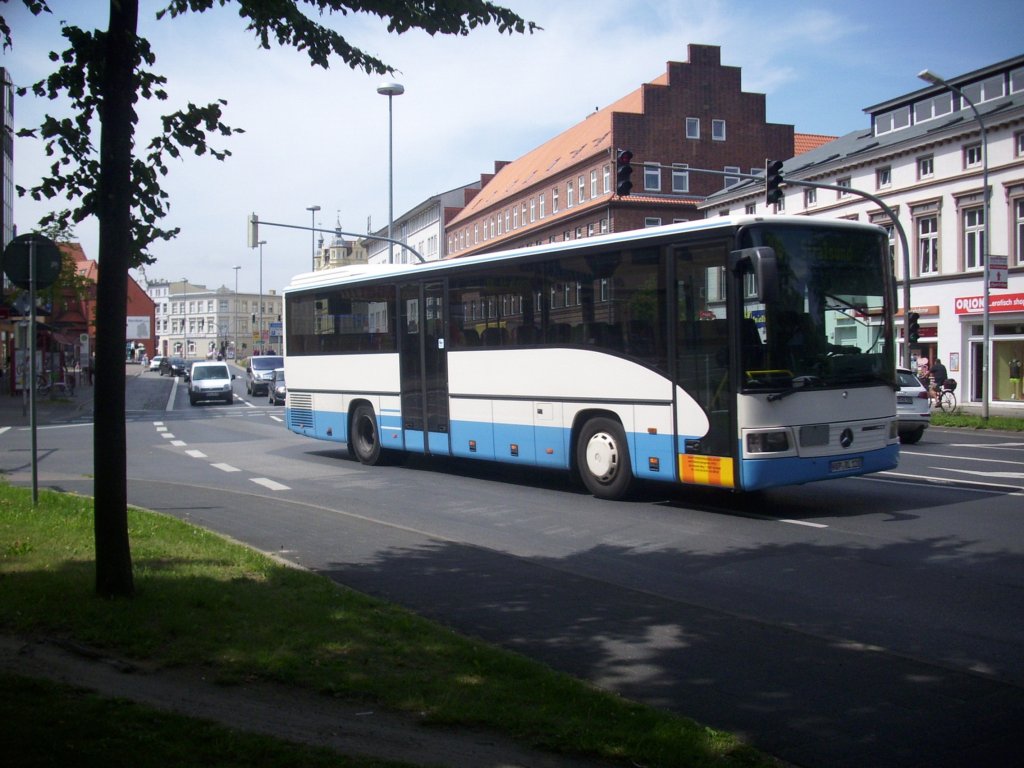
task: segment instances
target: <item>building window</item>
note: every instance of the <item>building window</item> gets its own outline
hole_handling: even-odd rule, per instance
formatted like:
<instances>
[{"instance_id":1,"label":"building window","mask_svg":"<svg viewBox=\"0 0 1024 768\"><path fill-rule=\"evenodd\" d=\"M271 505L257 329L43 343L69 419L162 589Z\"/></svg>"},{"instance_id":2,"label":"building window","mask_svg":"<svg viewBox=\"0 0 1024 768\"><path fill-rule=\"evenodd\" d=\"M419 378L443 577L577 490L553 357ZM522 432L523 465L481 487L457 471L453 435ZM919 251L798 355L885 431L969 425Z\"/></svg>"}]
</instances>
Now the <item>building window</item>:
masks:
<instances>
[{"instance_id":1,"label":"building window","mask_svg":"<svg viewBox=\"0 0 1024 768\"><path fill-rule=\"evenodd\" d=\"M984 237L984 211L982 207L964 208L962 221L963 225L964 263L965 270L983 269L985 248Z\"/></svg>"},{"instance_id":2,"label":"building window","mask_svg":"<svg viewBox=\"0 0 1024 768\"><path fill-rule=\"evenodd\" d=\"M585 178L582 174L578 178L578 199L580 204L584 203L585 197Z\"/></svg>"},{"instance_id":3,"label":"building window","mask_svg":"<svg viewBox=\"0 0 1024 768\"><path fill-rule=\"evenodd\" d=\"M952 93L946 92L916 103L914 106L914 113L915 123L921 123L948 114L952 113Z\"/></svg>"},{"instance_id":4,"label":"building window","mask_svg":"<svg viewBox=\"0 0 1024 768\"><path fill-rule=\"evenodd\" d=\"M645 227L656 227L661 225L662 221L660 217L645 217Z\"/></svg>"},{"instance_id":5,"label":"building window","mask_svg":"<svg viewBox=\"0 0 1024 768\"><path fill-rule=\"evenodd\" d=\"M918 271L920 275L934 274L938 272L938 216L926 216L917 219L918 253Z\"/></svg>"},{"instance_id":6,"label":"building window","mask_svg":"<svg viewBox=\"0 0 1024 768\"><path fill-rule=\"evenodd\" d=\"M1024 157L1024 131L1023 131L1016 134L1014 138L1015 142L1015 155L1018 157Z\"/></svg>"},{"instance_id":7,"label":"building window","mask_svg":"<svg viewBox=\"0 0 1024 768\"><path fill-rule=\"evenodd\" d=\"M929 179L933 177L934 173L934 158L931 154L917 159L917 174L919 180Z\"/></svg>"},{"instance_id":8,"label":"building window","mask_svg":"<svg viewBox=\"0 0 1024 768\"><path fill-rule=\"evenodd\" d=\"M756 203L747 203L744 210L745 214L752 215L756 214ZM723 215L728 215L729 211L723 211Z\"/></svg>"},{"instance_id":9,"label":"building window","mask_svg":"<svg viewBox=\"0 0 1024 768\"><path fill-rule=\"evenodd\" d=\"M1014 256L1014 263L1019 266L1024 265L1024 197L1014 201L1014 244L1013 248Z\"/></svg>"},{"instance_id":10,"label":"building window","mask_svg":"<svg viewBox=\"0 0 1024 768\"><path fill-rule=\"evenodd\" d=\"M804 191L804 207L810 207L815 206L817 202L817 189L813 188L806 188Z\"/></svg>"},{"instance_id":11,"label":"building window","mask_svg":"<svg viewBox=\"0 0 1024 768\"><path fill-rule=\"evenodd\" d=\"M961 89L965 96L971 100L975 105L1004 96L1004 84L1002 75L998 74L983 80L963 86ZM965 100L961 100L961 109L971 109Z\"/></svg>"},{"instance_id":12,"label":"building window","mask_svg":"<svg viewBox=\"0 0 1024 768\"><path fill-rule=\"evenodd\" d=\"M542 220L546 215L545 209L546 205L546 197L543 193L539 197L539 216Z\"/></svg>"},{"instance_id":13,"label":"building window","mask_svg":"<svg viewBox=\"0 0 1024 768\"><path fill-rule=\"evenodd\" d=\"M880 135L905 128L910 125L910 106L904 106L892 111L880 114L875 116L875 135Z\"/></svg>"},{"instance_id":14,"label":"building window","mask_svg":"<svg viewBox=\"0 0 1024 768\"><path fill-rule=\"evenodd\" d=\"M559 208L559 198L558 187L552 189L552 213L554 214L558 212Z\"/></svg>"},{"instance_id":15,"label":"building window","mask_svg":"<svg viewBox=\"0 0 1024 768\"><path fill-rule=\"evenodd\" d=\"M724 185L726 189L740 182L739 176L727 176L724 177ZM725 166L723 169L726 174L738 174L741 172L739 166Z\"/></svg>"},{"instance_id":16,"label":"building window","mask_svg":"<svg viewBox=\"0 0 1024 768\"><path fill-rule=\"evenodd\" d=\"M598 173L596 169L592 169L590 173L590 198L592 199L596 198L599 194L598 189Z\"/></svg>"},{"instance_id":17,"label":"building window","mask_svg":"<svg viewBox=\"0 0 1024 768\"><path fill-rule=\"evenodd\" d=\"M568 181L566 185L566 209L571 208L575 205L574 198L574 186L572 181Z\"/></svg>"},{"instance_id":18,"label":"building window","mask_svg":"<svg viewBox=\"0 0 1024 768\"><path fill-rule=\"evenodd\" d=\"M837 198L842 199L849 195L848 189L851 185L851 177L846 177L836 180L836 186L845 188L837 192Z\"/></svg>"},{"instance_id":19,"label":"building window","mask_svg":"<svg viewBox=\"0 0 1024 768\"><path fill-rule=\"evenodd\" d=\"M530 223L535 222L536 218L536 199L531 197L530 202Z\"/></svg>"},{"instance_id":20,"label":"building window","mask_svg":"<svg viewBox=\"0 0 1024 768\"><path fill-rule=\"evenodd\" d=\"M519 210L517 206L514 206L512 210L512 221L513 229L518 229L519 225Z\"/></svg>"},{"instance_id":21,"label":"building window","mask_svg":"<svg viewBox=\"0 0 1024 768\"><path fill-rule=\"evenodd\" d=\"M876 169L876 189L883 189L891 187L892 181L892 170L889 166Z\"/></svg>"},{"instance_id":22,"label":"building window","mask_svg":"<svg viewBox=\"0 0 1024 768\"><path fill-rule=\"evenodd\" d=\"M726 121L719 119L712 119L712 139L716 141L726 141Z\"/></svg>"},{"instance_id":23,"label":"building window","mask_svg":"<svg viewBox=\"0 0 1024 768\"><path fill-rule=\"evenodd\" d=\"M603 193L608 194L611 190L611 177L610 164L606 164L603 168Z\"/></svg>"},{"instance_id":24,"label":"building window","mask_svg":"<svg viewBox=\"0 0 1024 768\"><path fill-rule=\"evenodd\" d=\"M689 193L689 177L687 164L674 164L672 172L672 192L677 193Z\"/></svg>"},{"instance_id":25,"label":"building window","mask_svg":"<svg viewBox=\"0 0 1024 768\"><path fill-rule=\"evenodd\" d=\"M700 139L700 122L699 118L689 117L686 120L686 139Z\"/></svg>"},{"instance_id":26,"label":"building window","mask_svg":"<svg viewBox=\"0 0 1024 768\"><path fill-rule=\"evenodd\" d=\"M981 144L973 144L975 145L965 146L963 150L963 165L964 169L976 168L982 166L982 148Z\"/></svg>"},{"instance_id":27,"label":"building window","mask_svg":"<svg viewBox=\"0 0 1024 768\"><path fill-rule=\"evenodd\" d=\"M661 173L658 165L654 165L644 164L644 187L645 191L660 191L661 187Z\"/></svg>"}]
</instances>

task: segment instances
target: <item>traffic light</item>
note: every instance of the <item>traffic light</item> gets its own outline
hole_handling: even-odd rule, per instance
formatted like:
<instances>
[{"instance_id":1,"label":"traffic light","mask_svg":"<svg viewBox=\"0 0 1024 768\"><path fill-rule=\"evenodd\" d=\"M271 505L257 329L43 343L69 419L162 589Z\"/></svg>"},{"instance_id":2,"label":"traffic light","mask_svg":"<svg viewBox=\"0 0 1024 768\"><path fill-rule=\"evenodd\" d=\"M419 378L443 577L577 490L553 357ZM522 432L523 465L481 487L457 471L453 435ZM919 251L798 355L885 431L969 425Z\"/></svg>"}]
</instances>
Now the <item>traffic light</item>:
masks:
<instances>
[{"instance_id":1,"label":"traffic light","mask_svg":"<svg viewBox=\"0 0 1024 768\"><path fill-rule=\"evenodd\" d=\"M766 204L769 206L777 204L783 199L783 193L781 186L784 180L782 170L783 162L779 160L766 160L765 166Z\"/></svg>"},{"instance_id":2,"label":"traffic light","mask_svg":"<svg viewBox=\"0 0 1024 768\"><path fill-rule=\"evenodd\" d=\"M619 196L625 196L629 195L633 185L630 179L633 172L631 162L634 154L629 150L619 150L617 156L617 173L616 177L617 181L616 191Z\"/></svg>"},{"instance_id":3,"label":"traffic light","mask_svg":"<svg viewBox=\"0 0 1024 768\"><path fill-rule=\"evenodd\" d=\"M907 325L906 332L907 338L910 343L918 343L920 336L919 317L919 313L915 312L909 312L907 316Z\"/></svg>"}]
</instances>

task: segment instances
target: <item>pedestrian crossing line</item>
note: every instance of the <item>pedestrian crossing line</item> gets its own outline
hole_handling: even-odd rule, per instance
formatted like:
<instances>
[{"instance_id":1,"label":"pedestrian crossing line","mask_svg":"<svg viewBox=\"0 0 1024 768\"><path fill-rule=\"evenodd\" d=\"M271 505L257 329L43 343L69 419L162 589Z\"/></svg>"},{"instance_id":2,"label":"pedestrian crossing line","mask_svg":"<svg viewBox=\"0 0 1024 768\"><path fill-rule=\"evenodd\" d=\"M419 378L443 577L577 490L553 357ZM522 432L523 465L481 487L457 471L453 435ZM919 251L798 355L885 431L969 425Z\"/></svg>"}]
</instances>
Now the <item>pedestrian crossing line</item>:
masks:
<instances>
[{"instance_id":1,"label":"pedestrian crossing line","mask_svg":"<svg viewBox=\"0 0 1024 768\"><path fill-rule=\"evenodd\" d=\"M207 458L207 455L201 451L196 449L186 450L186 454L194 458Z\"/></svg>"},{"instance_id":2,"label":"pedestrian crossing line","mask_svg":"<svg viewBox=\"0 0 1024 768\"><path fill-rule=\"evenodd\" d=\"M170 444L176 447L183 447L187 445L188 444L184 441L178 440L172 440Z\"/></svg>"},{"instance_id":3,"label":"pedestrian crossing line","mask_svg":"<svg viewBox=\"0 0 1024 768\"><path fill-rule=\"evenodd\" d=\"M290 490L290 487L267 478L259 477L257 478L250 478L251 481L264 487L270 490L278 491L281 490Z\"/></svg>"},{"instance_id":4,"label":"pedestrian crossing line","mask_svg":"<svg viewBox=\"0 0 1024 768\"><path fill-rule=\"evenodd\" d=\"M174 439L175 435L173 433L167 432L161 432L163 433L159 433L162 438L169 439Z\"/></svg>"},{"instance_id":5,"label":"pedestrian crossing line","mask_svg":"<svg viewBox=\"0 0 1024 768\"><path fill-rule=\"evenodd\" d=\"M231 465L224 463L212 463L211 466L225 472L238 472L242 471L242 470Z\"/></svg>"}]
</instances>

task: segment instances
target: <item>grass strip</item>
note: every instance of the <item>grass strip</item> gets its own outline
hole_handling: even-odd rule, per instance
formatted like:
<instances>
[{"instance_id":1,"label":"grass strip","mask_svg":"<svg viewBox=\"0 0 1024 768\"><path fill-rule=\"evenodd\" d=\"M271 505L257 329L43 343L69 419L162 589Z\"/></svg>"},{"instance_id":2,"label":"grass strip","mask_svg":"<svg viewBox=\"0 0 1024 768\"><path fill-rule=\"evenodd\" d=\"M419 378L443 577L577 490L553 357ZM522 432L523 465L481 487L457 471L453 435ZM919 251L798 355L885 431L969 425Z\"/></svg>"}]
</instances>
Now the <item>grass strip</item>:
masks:
<instances>
[{"instance_id":1,"label":"grass strip","mask_svg":"<svg viewBox=\"0 0 1024 768\"><path fill-rule=\"evenodd\" d=\"M203 667L224 683L254 677L312 689L353 701L414 713L427 722L496 729L532 746L645 766L773 766L777 763L725 733L603 691L516 654L460 635L398 607L339 586L318 575L295 569L219 535L171 517L135 509L128 510L137 595L131 600L103 600L94 595L92 499L41 490L38 507L32 507L30 491L0 483L0 630L10 633L56 635L143 662Z\"/></svg>"}]
</instances>

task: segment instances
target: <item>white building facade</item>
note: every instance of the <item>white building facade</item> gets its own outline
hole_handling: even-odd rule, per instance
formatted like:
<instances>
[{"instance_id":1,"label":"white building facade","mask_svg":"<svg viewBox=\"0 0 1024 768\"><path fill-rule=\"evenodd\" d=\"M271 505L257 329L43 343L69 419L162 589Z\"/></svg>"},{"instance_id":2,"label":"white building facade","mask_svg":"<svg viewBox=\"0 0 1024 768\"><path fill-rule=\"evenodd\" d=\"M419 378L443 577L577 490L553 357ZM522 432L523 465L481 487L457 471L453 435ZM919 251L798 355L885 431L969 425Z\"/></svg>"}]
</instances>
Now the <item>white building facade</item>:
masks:
<instances>
[{"instance_id":1,"label":"white building facade","mask_svg":"<svg viewBox=\"0 0 1024 768\"><path fill-rule=\"evenodd\" d=\"M283 299L273 289L262 296L258 294L236 293L224 286L214 290L185 280L170 282L157 280L148 283L147 292L156 304L156 333L158 354L193 359L202 359L220 356L226 359L248 357L255 351L280 351L282 347L281 316L283 309Z\"/></svg>"},{"instance_id":2,"label":"white building facade","mask_svg":"<svg viewBox=\"0 0 1024 768\"><path fill-rule=\"evenodd\" d=\"M902 319L903 281L910 280L910 310L920 314L921 335L910 351L915 358L941 359L959 386L957 394L964 403L982 402L986 358L989 402L1024 411L1021 370L1024 359L1024 55L947 80L955 89L935 84L866 109L872 125L784 162L784 200L768 208L762 182L747 182L712 197L703 206L708 217L730 213L780 213L848 219L874 223L889 230ZM883 207L844 188L862 190L885 202L906 234L909 252L904 252L891 216ZM988 355L984 356L984 277L986 256L990 271ZM987 228L983 181L987 174L990 195ZM801 181L837 186L840 190L799 186ZM982 122L956 89L977 107ZM900 361L907 341L901 338Z\"/></svg>"}]
</instances>

